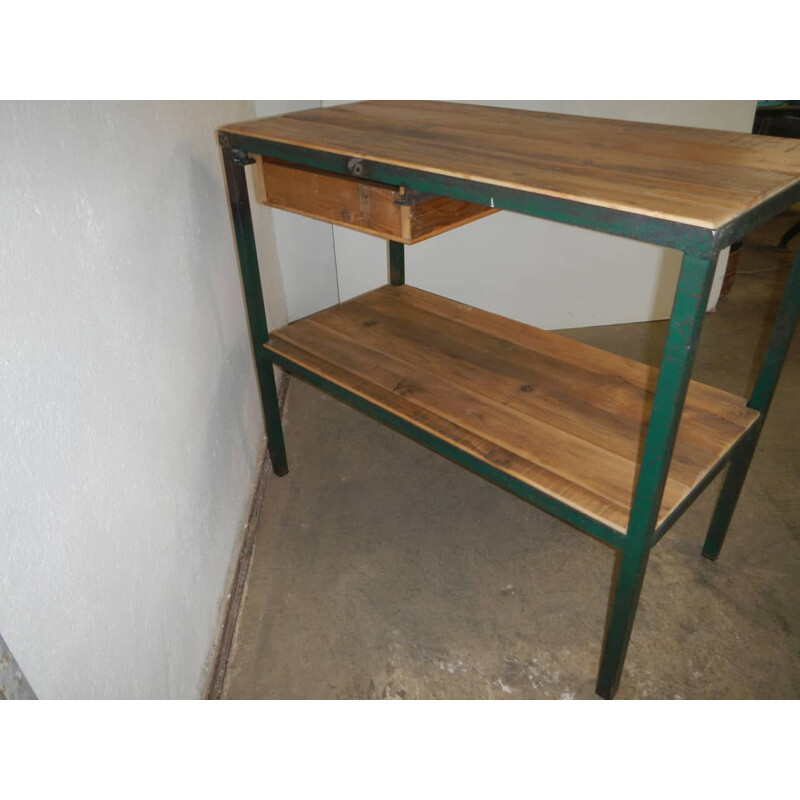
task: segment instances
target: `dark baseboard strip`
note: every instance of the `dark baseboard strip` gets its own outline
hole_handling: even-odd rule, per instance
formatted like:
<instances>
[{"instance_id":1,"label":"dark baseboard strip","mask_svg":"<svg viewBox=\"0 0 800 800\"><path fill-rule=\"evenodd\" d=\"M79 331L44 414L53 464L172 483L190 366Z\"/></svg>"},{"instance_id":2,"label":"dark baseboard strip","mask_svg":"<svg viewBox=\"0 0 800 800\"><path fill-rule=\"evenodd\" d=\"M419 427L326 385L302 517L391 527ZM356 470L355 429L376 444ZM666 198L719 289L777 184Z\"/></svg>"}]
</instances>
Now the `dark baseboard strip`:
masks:
<instances>
[{"instance_id":1,"label":"dark baseboard strip","mask_svg":"<svg viewBox=\"0 0 800 800\"><path fill-rule=\"evenodd\" d=\"M271 474L271 466L267 449L265 445L259 477L252 499L237 566L234 573L228 606L205 699L221 699L222 692L234 636L243 599L245 585L251 561L253 549L268 478ZM284 407L290 376L284 371L280 389L279 403L282 415Z\"/></svg>"}]
</instances>

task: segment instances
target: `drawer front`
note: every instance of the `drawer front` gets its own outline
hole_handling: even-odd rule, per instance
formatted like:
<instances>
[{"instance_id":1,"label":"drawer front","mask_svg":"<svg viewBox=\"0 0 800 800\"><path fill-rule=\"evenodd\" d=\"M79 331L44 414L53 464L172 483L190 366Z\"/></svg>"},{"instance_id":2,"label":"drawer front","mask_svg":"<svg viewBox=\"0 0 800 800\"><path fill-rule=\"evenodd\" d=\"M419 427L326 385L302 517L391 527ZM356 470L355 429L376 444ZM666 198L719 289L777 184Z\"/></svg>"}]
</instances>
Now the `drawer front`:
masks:
<instances>
[{"instance_id":1,"label":"drawer front","mask_svg":"<svg viewBox=\"0 0 800 800\"><path fill-rule=\"evenodd\" d=\"M395 241L411 244L495 212L496 209L443 197L412 192L406 194L403 189L294 165L257 156L256 196L260 203L311 217Z\"/></svg>"}]
</instances>

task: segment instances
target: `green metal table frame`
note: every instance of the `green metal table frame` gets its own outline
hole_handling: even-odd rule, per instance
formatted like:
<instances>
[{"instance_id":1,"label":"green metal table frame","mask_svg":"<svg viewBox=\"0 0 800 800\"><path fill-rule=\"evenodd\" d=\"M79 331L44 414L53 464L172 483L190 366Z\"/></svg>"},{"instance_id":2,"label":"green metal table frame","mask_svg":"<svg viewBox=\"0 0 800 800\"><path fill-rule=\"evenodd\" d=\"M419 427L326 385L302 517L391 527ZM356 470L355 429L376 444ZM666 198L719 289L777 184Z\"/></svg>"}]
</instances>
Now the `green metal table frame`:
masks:
<instances>
[{"instance_id":1,"label":"green metal table frame","mask_svg":"<svg viewBox=\"0 0 800 800\"><path fill-rule=\"evenodd\" d=\"M659 526L657 520L719 251L800 200L800 183L780 192L717 231L498 186L366 160L356 160L360 178L493 207L681 250L683 258L627 530L625 535L473 457L441 439L357 395L263 348L269 337L245 172L251 153L345 175L353 174L354 160L345 156L219 131L219 135L272 468L278 476L288 472L273 366L274 362L352 406L617 549L618 555L596 688L599 696L611 699L617 691L651 549L724 466L728 469L702 550L704 558L718 558L783 366L800 309L800 249L794 259L765 355L748 406L760 413L757 421L695 489ZM404 245L389 242L389 275L392 285L404 284Z\"/></svg>"}]
</instances>

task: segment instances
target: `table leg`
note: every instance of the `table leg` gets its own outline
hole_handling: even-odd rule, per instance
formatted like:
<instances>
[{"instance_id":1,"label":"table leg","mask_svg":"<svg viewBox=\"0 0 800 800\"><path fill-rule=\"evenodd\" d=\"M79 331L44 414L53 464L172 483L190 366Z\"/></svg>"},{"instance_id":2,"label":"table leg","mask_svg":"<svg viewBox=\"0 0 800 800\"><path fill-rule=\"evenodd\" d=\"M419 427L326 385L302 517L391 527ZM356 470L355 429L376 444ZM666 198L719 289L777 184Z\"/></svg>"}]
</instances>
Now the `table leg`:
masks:
<instances>
[{"instance_id":1,"label":"table leg","mask_svg":"<svg viewBox=\"0 0 800 800\"><path fill-rule=\"evenodd\" d=\"M716 560L723 544L731 520L754 453L758 436L753 436L731 460L728 466L724 482L713 514L711 523L702 550L702 556L710 560Z\"/></svg>"},{"instance_id":2,"label":"table leg","mask_svg":"<svg viewBox=\"0 0 800 800\"><path fill-rule=\"evenodd\" d=\"M732 457L702 551L704 557L714 560L718 557L746 477L752 457L781 373L800 311L800 248L798 248L784 290L777 317L774 323L766 353L748 406L761 413L761 426L749 443Z\"/></svg>"},{"instance_id":3,"label":"table leg","mask_svg":"<svg viewBox=\"0 0 800 800\"><path fill-rule=\"evenodd\" d=\"M404 285L405 279L404 243L389 240L389 262L390 284L394 286Z\"/></svg>"},{"instance_id":4,"label":"table leg","mask_svg":"<svg viewBox=\"0 0 800 800\"><path fill-rule=\"evenodd\" d=\"M268 329L258 262L256 245L244 166L230 147L222 146L222 153L239 263L241 274L250 333L267 435L267 445L273 470L278 476L287 474L288 468L273 364L264 355L263 344L268 341Z\"/></svg>"},{"instance_id":5,"label":"table leg","mask_svg":"<svg viewBox=\"0 0 800 800\"><path fill-rule=\"evenodd\" d=\"M788 245L792 238L793 238L800 233L800 221L798 221L787 230L782 236L777 246L777 248L785 250L788 249Z\"/></svg>"},{"instance_id":6,"label":"table leg","mask_svg":"<svg viewBox=\"0 0 800 800\"><path fill-rule=\"evenodd\" d=\"M689 381L713 277L717 252L706 258L684 255L649 423L625 541L621 548L619 567L613 593L596 688L597 694L608 699L614 696L618 687L646 569Z\"/></svg>"}]
</instances>

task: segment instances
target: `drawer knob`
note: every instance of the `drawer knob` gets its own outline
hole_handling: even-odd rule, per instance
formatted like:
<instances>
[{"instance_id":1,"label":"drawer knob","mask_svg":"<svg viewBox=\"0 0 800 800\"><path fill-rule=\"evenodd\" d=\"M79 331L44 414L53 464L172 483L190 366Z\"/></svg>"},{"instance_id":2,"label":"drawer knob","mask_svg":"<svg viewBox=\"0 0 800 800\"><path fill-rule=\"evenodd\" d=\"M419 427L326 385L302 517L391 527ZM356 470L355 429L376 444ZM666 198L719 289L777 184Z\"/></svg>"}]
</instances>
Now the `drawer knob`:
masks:
<instances>
[{"instance_id":1,"label":"drawer knob","mask_svg":"<svg viewBox=\"0 0 800 800\"><path fill-rule=\"evenodd\" d=\"M364 172L364 167L362 159L353 157L347 163L347 168L350 173L355 176L358 177L362 176Z\"/></svg>"}]
</instances>

